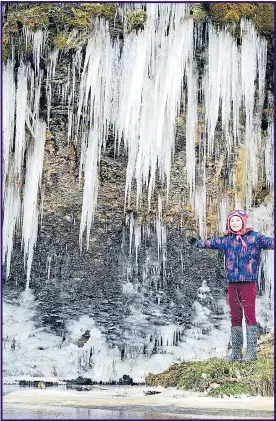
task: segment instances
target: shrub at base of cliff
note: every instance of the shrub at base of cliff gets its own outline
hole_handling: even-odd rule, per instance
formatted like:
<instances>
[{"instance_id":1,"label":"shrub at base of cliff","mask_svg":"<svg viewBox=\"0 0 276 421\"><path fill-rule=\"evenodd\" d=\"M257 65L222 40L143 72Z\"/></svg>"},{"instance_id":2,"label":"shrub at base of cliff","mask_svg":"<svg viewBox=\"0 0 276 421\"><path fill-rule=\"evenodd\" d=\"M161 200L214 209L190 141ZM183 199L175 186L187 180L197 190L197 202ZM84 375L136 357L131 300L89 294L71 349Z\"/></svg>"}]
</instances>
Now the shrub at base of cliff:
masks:
<instances>
[{"instance_id":1,"label":"shrub at base of cliff","mask_svg":"<svg viewBox=\"0 0 276 421\"><path fill-rule=\"evenodd\" d=\"M274 396L274 362L273 347L274 335L268 335L268 340L265 339L261 344L257 361L240 363L239 361L231 362L225 359L219 359L215 358L207 361L193 362L186 362L174 365L168 368L165 372L155 375L150 373L145 380L147 386L177 387L182 389L195 391L204 392L209 396L232 396L249 395Z\"/></svg>"}]
</instances>

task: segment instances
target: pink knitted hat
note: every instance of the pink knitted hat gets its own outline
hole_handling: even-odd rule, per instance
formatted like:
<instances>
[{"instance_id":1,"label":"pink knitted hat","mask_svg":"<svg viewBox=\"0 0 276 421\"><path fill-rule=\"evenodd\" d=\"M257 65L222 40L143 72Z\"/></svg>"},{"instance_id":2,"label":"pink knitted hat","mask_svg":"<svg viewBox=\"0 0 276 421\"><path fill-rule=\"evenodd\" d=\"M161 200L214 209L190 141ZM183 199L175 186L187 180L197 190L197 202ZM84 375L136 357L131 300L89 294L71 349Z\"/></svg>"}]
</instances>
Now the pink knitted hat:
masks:
<instances>
[{"instance_id":1,"label":"pink knitted hat","mask_svg":"<svg viewBox=\"0 0 276 421\"><path fill-rule=\"evenodd\" d=\"M227 223L227 227L229 232L233 232L231 229L230 225L230 221L231 217L236 216L240 217L242 221L243 225L242 230L246 230L246 227L248 218L248 214L243 210L234 210L228 214Z\"/></svg>"}]
</instances>

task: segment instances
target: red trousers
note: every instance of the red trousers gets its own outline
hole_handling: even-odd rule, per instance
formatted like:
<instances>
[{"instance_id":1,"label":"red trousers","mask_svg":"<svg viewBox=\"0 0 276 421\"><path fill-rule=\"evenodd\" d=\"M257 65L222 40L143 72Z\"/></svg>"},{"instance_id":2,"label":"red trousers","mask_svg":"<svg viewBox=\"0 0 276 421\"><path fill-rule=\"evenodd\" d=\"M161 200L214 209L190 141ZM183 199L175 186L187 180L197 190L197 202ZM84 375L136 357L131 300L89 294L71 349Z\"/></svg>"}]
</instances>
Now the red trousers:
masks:
<instances>
[{"instance_id":1,"label":"red trousers","mask_svg":"<svg viewBox=\"0 0 276 421\"><path fill-rule=\"evenodd\" d=\"M228 283L228 297L230 308L231 320L232 326L242 326L243 310L244 312L245 320L247 325L253 325L257 324L255 312L255 306L257 290L256 282L239 282L235 283Z\"/></svg>"}]
</instances>

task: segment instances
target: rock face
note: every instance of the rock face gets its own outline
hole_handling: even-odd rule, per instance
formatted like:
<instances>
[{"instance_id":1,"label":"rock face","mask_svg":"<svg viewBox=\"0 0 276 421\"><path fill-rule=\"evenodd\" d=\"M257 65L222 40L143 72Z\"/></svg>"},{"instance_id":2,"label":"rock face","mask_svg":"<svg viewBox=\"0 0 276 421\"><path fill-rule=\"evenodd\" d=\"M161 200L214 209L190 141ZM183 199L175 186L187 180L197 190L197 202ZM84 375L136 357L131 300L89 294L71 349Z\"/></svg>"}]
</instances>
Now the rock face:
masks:
<instances>
[{"instance_id":1,"label":"rock face","mask_svg":"<svg viewBox=\"0 0 276 421\"><path fill-rule=\"evenodd\" d=\"M79 171L81 156L80 141L67 143L68 119L66 104L60 104L58 96L54 90L48 129L46 134L40 205L43 210L38 231L38 237L33 260L30 287L35 296L36 308L35 325L53 333L66 342L68 334L67 329L69 320L76 320L85 315L91 317L104 336L110 348L118 347L122 362L130 356L141 355L149 356L163 352L159 337L154 335L154 329L161 326L174 325L187 329L191 327L194 315L193 303L197 298L197 292L204 282L210 287L213 301L225 298L226 290L223 268L223 255L216 251L199 250L189 244L186 237L199 231L194 213L189 205L182 207L183 203L188 203L186 148L186 136L180 116L176 137L175 152L172 165L168 205L164 207L163 218L166 229L166 246L159 256L154 224L158 207L158 189L154 194L151 211L147 209L146 196L139 211L135 210L135 188L129 209L124 208L127 155L122 147L119 156L114 156L114 137L111 130L101 158L99 172L99 190L96 215L90 231L89 249L79 247L79 238L83 196L83 174ZM208 207L207 217L208 233L213 234L217 228L218 196L224 188L231 194L231 188L227 178L228 168L236 163L238 152L227 160L223 155L210 157L206 163ZM18 298L25 288L24 258L21 246L21 237L19 232L15 235L9 280L4 281L4 294L7 301L12 302ZM135 250L129 253L130 235L128 218L133 218L134 224L139 225L148 234L143 237L136 259ZM72 49L61 53L63 58L59 61L53 85L65 83L67 76L67 66L71 59ZM43 82L39 114L47 120L46 77ZM82 349L93 334L88 330L83 334L78 335L77 346ZM198 50L199 68L204 62L204 54ZM182 333L175 337L174 345L178 344L186 334ZM204 129L203 118L198 124L199 131ZM134 325L131 321L133 314L139 314ZM133 380L127 375L121 384L132 384L123 382ZM219 121L217 131L218 141L221 128ZM218 317L221 311L218 305L215 312ZM197 145L197 158L200 154L200 145ZM73 106L75 114L77 107L76 102ZM166 190L161 185L159 191ZM41 66L47 66L42 60Z\"/></svg>"},{"instance_id":2,"label":"rock face","mask_svg":"<svg viewBox=\"0 0 276 421\"><path fill-rule=\"evenodd\" d=\"M140 248L137 268L133 254L129 260L129 230L125 224L124 209L125 164L109 157L103 157L100 172L102 179L98 197L97 216L92 226L90 238L90 248L80 254L79 237L82 194L68 164L68 148L65 135L66 129L60 130L60 117L51 120L52 132L58 149L56 153L45 157L43 176L44 189L43 218L39 231L32 269L32 280L30 286L37 296L39 313L38 320L60 334L64 335L64 323L67 319L88 315L93 318L110 340L123 345L124 341L122 335L127 334L128 326L124 326L124 318L129 314L131 303L136 300L142 311L147 313L147 318L157 324L176 323L187 326L190 320L191 306L196 297L197 290L205 279L211 285L213 294L218 297L224 284L223 275L223 257L216 252L200 251L187 242L185 232L181 233L175 226L180 215L170 215L172 228L167 224L166 269L158 259L156 237L153 233ZM10 277L5 286L6 296L20 294L25 288L25 276L22 253L20 249L21 238L17 238L13 252ZM130 281L138 285L140 294L136 297L130 298L122 294L122 285L127 281L127 271L130 264L131 268ZM158 307L158 296L164 316L160 320L150 314ZM181 183L176 177L172 195L178 196ZM143 285L143 269L148 265L147 284ZM156 276L153 272L157 268Z\"/></svg>"},{"instance_id":3,"label":"rock face","mask_svg":"<svg viewBox=\"0 0 276 421\"><path fill-rule=\"evenodd\" d=\"M223 273L223 256L216 252L199 250L189 244L186 238L190 231L180 233L180 209L176 207L177 214L173 214L173 197L176 202L183 189L177 166L184 154L181 150L176 154L175 174L172 170L171 207L167 217L166 266L157 256L157 239L151 224L151 235L141 244L136 265L134 252L129 257L129 229L125 222L124 209L125 170L126 164L124 157L114 159L107 155L102 157L100 172L100 185L96 217L91 229L90 248L80 253L79 244L80 221L82 204L82 187L79 188L78 179L72 171L68 154L65 117L56 115L53 108L51 123L51 134L55 148L45 155L43 174L43 186L44 190L42 222L39 227L38 237L33 261L30 287L36 298L37 309L35 322L38 328L43 327L50 330L66 342L67 335L66 326L70 320L77 320L83 315L91 316L111 347L116 346L120 349L122 361L130 355L143 353L148 356L159 352L157 344L159 337L148 338L149 333L159 326L173 324L188 328L191 324L193 313L192 304L196 298L197 290L205 279L211 288L213 296L217 299L225 296L226 286ZM24 257L21 248L21 240L19 236L15 239L9 279L4 286L4 293L7 300L16 300L25 289L26 277L23 264ZM128 320L134 309L147 320L137 321L135 327ZM188 227L193 230L194 221L188 210L183 217ZM123 294L123 285L130 282L135 288L130 294ZM80 333L78 347L84 342ZM76 149L76 162L80 151Z\"/></svg>"}]
</instances>

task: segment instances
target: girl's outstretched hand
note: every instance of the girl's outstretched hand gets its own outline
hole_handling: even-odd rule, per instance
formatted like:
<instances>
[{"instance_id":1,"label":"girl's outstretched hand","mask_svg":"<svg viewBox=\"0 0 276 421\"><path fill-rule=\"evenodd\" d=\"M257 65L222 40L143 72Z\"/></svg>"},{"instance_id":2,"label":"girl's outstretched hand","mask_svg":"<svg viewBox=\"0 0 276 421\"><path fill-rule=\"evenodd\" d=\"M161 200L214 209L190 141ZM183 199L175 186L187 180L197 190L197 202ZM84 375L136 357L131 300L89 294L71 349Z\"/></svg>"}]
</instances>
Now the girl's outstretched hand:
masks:
<instances>
[{"instance_id":1,"label":"girl's outstretched hand","mask_svg":"<svg viewBox=\"0 0 276 421\"><path fill-rule=\"evenodd\" d=\"M190 243L188 244L195 245L200 239L201 241L201 237L199 236L189 236L191 237L187 237L187 241Z\"/></svg>"}]
</instances>

